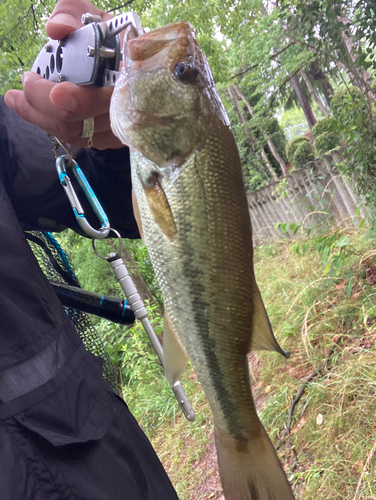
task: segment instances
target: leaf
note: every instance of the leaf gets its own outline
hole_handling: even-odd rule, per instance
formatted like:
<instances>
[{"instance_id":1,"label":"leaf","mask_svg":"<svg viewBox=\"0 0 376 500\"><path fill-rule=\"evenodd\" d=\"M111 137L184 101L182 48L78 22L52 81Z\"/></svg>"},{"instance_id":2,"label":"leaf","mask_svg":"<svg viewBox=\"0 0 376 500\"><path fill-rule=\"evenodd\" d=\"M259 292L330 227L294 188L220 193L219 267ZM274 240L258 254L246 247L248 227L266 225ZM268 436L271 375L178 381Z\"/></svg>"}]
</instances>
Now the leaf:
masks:
<instances>
[{"instance_id":1,"label":"leaf","mask_svg":"<svg viewBox=\"0 0 376 500\"><path fill-rule=\"evenodd\" d=\"M353 279L352 281L353 275L353 269L354 268L350 267L347 279L346 290L346 294L348 298L349 296L350 298L352 289L353 283Z\"/></svg>"},{"instance_id":2,"label":"leaf","mask_svg":"<svg viewBox=\"0 0 376 500\"><path fill-rule=\"evenodd\" d=\"M349 245L350 243L350 238L347 236L343 236L336 242L335 247L341 248Z\"/></svg>"}]
</instances>

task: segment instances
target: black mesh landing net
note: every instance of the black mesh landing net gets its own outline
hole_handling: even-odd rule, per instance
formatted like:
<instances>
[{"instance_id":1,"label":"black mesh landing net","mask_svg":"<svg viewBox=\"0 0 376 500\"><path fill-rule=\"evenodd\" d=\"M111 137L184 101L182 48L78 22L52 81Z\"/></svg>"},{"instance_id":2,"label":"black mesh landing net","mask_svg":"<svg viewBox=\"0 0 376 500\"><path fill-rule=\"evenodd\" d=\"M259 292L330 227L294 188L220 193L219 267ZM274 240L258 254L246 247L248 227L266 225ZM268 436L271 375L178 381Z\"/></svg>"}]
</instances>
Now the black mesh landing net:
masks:
<instances>
[{"instance_id":1,"label":"black mesh landing net","mask_svg":"<svg viewBox=\"0 0 376 500\"><path fill-rule=\"evenodd\" d=\"M61 283L73 286L81 287L76 277L73 269L60 245L50 233L46 232L41 232L33 231L25 233L26 237L41 268L48 280L57 283ZM93 354L103 359L103 375L105 379L110 385L113 390L118 394L118 380L116 371L113 365L100 337L87 314L71 308L65 308L67 313L75 327L87 350Z\"/></svg>"}]
</instances>

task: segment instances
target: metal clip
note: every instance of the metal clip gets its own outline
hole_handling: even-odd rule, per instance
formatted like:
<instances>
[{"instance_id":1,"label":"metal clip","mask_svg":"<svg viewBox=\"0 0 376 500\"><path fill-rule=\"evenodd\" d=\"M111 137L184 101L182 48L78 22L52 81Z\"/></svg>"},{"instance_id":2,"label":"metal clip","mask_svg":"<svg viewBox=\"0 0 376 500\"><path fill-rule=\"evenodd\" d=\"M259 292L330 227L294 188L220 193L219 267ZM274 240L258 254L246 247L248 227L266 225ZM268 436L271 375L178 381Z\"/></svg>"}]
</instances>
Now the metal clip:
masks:
<instances>
[{"instance_id":1,"label":"metal clip","mask_svg":"<svg viewBox=\"0 0 376 500\"><path fill-rule=\"evenodd\" d=\"M93 191L84 174L78 165L75 160L71 159L70 163L67 155L61 155L56 160L56 167L60 182L64 189L73 210L77 222L84 233L91 238L102 239L108 237L110 225L107 217L96 196ZM97 230L90 225L85 216L83 208L72 185L71 181L66 171L66 166L70 166L79 184L91 206L98 219L101 224L101 228Z\"/></svg>"},{"instance_id":2,"label":"metal clip","mask_svg":"<svg viewBox=\"0 0 376 500\"><path fill-rule=\"evenodd\" d=\"M47 134L51 141L52 145L52 150L56 160L60 155L58 152L59 146L64 150L68 158L67 165L68 166L70 166L72 162L73 156L71 149L70 149L68 144L54 136Z\"/></svg>"}]
</instances>

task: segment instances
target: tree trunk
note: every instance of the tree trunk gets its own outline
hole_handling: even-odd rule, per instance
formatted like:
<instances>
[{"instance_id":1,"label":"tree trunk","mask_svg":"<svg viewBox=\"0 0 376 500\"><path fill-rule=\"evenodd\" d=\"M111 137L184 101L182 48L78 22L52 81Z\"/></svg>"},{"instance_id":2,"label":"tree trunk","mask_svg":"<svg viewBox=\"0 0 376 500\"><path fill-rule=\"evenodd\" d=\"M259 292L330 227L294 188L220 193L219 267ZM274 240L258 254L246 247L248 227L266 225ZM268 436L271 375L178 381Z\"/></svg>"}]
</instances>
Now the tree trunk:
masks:
<instances>
[{"instance_id":1,"label":"tree trunk","mask_svg":"<svg viewBox=\"0 0 376 500\"><path fill-rule=\"evenodd\" d=\"M252 150L261 165L265 164L267 168L269 174L274 180L278 180L278 177L271 165L264 150L265 149L261 149L261 159L257 149L256 142L253 138L250 132L244 117L244 115L240 107L232 87L228 87L228 92L233 103L236 111L238 115L239 119L243 126L245 135ZM261 174L260 170L257 169L259 172Z\"/></svg>"},{"instance_id":2,"label":"tree trunk","mask_svg":"<svg viewBox=\"0 0 376 500\"><path fill-rule=\"evenodd\" d=\"M279 164L284 176L288 175L288 169L286 164L279 154L269 136L266 132L262 131L264 137L274 157ZM254 117L254 113L252 108L249 102L241 92L237 85L234 83L234 88L239 97L243 100L251 116Z\"/></svg>"},{"instance_id":3,"label":"tree trunk","mask_svg":"<svg viewBox=\"0 0 376 500\"><path fill-rule=\"evenodd\" d=\"M371 89L372 80L370 74L362 66L357 64L358 55L354 42L353 37L348 35L345 33L346 29L338 28L341 35L342 43L344 47L346 56L345 58L339 58L338 64L345 69L349 75L352 82L357 87L372 100L376 100L376 93ZM346 27L350 27L350 22L344 12L342 15L336 17L336 22L341 23ZM333 8L335 5L335 0L334 3Z\"/></svg>"},{"instance_id":4,"label":"tree trunk","mask_svg":"<svg viewBox=\"0 0 376 500\"><path fill-rule=\"evenodd\" d=\"M334 95L334 89L330 83L328 78L322 70L318 68L315 60L309 67L309 72L315 81L321 81L321 86L327 105L330 109L331 100Z\"/></svg>"},{"instance_id":5,"label":"tree trunk","mask_svg":"<svg viewBox=\"0 0 376 500\"><path fill-rule=\"evenodd\" d=\"M297 75L295 74L291 79L291 83L296 95L305 115L310 130L312 130L313 126L318 122L310 104L304 95L301 88Z\"/></svg>"},{"instance_id":6,"label":"tree trunk","mask_svg":"<svg viewBox=\"0 0 376 500\"><path fill-rule=\"evenodd\" d=\"M310 81L304 71L301 71L300 73L305 83L310 94L318 106L321 111L326 117L330 115L329 111L324 105L314 90Z\"/></svg>"}]
</instances>

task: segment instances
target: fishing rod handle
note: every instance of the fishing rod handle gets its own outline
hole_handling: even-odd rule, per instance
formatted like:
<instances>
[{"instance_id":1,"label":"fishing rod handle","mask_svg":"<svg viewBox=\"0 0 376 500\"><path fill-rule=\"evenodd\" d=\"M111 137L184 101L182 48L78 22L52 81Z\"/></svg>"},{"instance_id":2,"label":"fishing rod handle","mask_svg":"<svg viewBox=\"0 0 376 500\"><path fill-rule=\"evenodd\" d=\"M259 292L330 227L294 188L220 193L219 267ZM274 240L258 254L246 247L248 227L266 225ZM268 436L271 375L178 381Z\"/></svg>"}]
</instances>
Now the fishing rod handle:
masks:
<instances>
[{"instance_id":1,"label":"fishing rod handle","mask_svg":"<svg viewBox=\"0 0 376 500\"><path fill-rule=\"evenodd\" d=\"M74 286L50 281L52 287L64 306L70 308L98 316L118 324L127 325L132 325L135 320L134 314L130 307L126 304L126 300L93 293Z\"/></svg>"}]
</instances>

